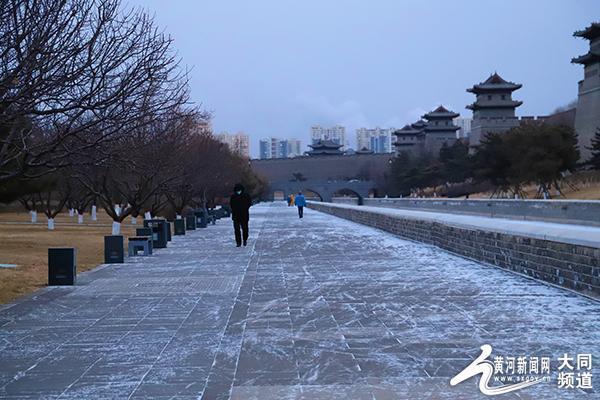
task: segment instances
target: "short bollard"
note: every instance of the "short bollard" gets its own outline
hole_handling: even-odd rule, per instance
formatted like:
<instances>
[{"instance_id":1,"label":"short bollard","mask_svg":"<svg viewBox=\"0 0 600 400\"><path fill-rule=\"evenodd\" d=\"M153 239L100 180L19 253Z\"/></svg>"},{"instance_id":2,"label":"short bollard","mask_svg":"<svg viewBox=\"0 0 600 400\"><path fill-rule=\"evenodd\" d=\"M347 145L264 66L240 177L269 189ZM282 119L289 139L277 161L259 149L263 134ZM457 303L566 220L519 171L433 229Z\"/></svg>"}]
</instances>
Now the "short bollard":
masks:
<instances>
[{"instance_id":1,"label":"short bollard","mask_svg":"<svg viewBox=\"0 0 600 400\"><path fill-rule=\"evenodd\" d=\"M57 285L74 285L76 280L76 248L48 248L48 285L52 286Z\"/></svg>"}]
</instances>

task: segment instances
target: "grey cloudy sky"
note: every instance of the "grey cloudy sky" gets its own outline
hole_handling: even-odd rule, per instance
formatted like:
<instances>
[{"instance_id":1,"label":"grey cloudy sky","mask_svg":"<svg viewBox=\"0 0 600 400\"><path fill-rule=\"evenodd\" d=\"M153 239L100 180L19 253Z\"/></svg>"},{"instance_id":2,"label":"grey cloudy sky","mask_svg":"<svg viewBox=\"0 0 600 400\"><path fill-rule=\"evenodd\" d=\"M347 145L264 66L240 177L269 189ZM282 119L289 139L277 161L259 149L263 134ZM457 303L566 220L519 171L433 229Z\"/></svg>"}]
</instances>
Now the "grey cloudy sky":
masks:
<instances>
[{"instance_id":1,"label":"grey cloudy sky","mask_svg":"<svg viewBox=\"0 0 600 400\"><path fill-rule=\"evenodd\" d=\"M448 1L358 0L257 0L253 1L129 0L128 4L142 6L155 14L157 23L174 37L175 45L185 64L192 66L192 98L214 113L214 131L244 131L251 136L251 154L258 155L258 139L269 136L301 138L306 145L311 125L346 125L351 146L354 146L354 129L363 126L400 127L441 103L469 118L472 113L464 107L474 99L465 89L496 71L506 79L524 84L514 97L525 102L518 110L518 115L544 115L577 97L577 82L583 75L581 66L570 64L570 58L587 52L587 41L572 37L572 32L600 19L600 0L503 0L499 1L465 0Z\"/></svg>"}]
</instances>

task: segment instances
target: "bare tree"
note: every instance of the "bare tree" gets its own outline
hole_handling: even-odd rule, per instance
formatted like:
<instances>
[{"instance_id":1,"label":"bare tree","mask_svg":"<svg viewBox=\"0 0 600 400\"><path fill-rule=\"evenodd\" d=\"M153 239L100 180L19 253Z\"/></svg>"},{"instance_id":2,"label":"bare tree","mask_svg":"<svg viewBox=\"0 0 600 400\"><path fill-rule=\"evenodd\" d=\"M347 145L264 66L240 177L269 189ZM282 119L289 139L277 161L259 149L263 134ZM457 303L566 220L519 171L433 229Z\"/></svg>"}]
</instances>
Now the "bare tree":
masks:
<instances>
[{"instance_id":1,"label":"bare tree","mask_svg":"<svg viewBox=\"0 0 600 400\"><path fill-rule=\"evenodd\" d=\"M90 192L98 198L105 211L113 220L113 234L119 234L121 222L130 215L137 216L145 209L155 214L166 204L165 190L169 182L184 174L184 166L178 161L184 149L186 136L179 128L182 121L189 117L184 113L178 113L177 117L170 115L164 117L156 116L153 123L141 127L116 141L105 144L101 151L90 152L86 157L88 162L85 168L78 168L77 178ZM115 204L123 205L115 210Z\"/></svg>"},{"instance_id":2,"label":"bare tree","mask_svg":"<svg viewBox=\"0 0 600 400\"><path fill-rule=\"evenodd\" d=\"M39 206L36 194L28 194L19 198L18 200L23 206L30 214L31 219L31 223L37 223L37 214Z\"/></svg>"},{"instance_id":3,"label":"bare tree","mask_svg":"<svg viewBox=\"0 0 600 400\"><path fill-rule=\"evenodd\" d=\"M63 210L66 203L71 195L71 187L69 186L65 177L54 174L45 176L45 189L38 192L35 196L35 200L47 218L47 225L49 230L54 230L55 226L55 217Z\"/></svg>"},{"instance_id":4,"label":"bare tree","mask_svg":"<svg viewBox=\"0 0 600 400\"><path fill-rule=\"evenodd\" d=\"M0 183L23 177L32 178L56 170L74 161L73 154L94 148L104 141L111 140L138 126L149 123L151 119L139 117L168 109L187 100L187 76L178 67L178 61L171 49L171 40L155 27L151 17L137 8L121 14L122 6L119 0L71 0L55 1L33 0L7 0L0 3Z\"/></svg>"}]
</instances>

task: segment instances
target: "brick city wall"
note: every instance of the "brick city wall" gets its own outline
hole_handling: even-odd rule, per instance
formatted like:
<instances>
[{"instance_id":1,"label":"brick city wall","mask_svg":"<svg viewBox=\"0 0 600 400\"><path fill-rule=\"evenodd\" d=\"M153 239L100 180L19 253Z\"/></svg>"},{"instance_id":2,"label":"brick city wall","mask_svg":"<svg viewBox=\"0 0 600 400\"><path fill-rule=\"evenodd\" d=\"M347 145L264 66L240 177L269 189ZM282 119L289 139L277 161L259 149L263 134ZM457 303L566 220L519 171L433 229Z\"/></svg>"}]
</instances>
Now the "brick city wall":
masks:
<instances>
[{"instance_id":1,"label":"brick city wall","mask_svg":"<svg viewBox=\"0 0 600 400\"><path fill-rule=\"evenodd\" d=\"M513 219L534 220L563 223L600 226L600 201L590 200L571 200L489 199L459 199L437 198L364 198L364 205L377 207L407 209L419 211L428 211L448 213L478 215ZM354 204L358 204L355 198L333 198L332 202L343 202L347 204L354 200Z\"/></svg>"},{"instance_id":2,"label":"brick city wall","mask_svg":"<svg viewBox=\"0 0 600 400\"><path fill-rule=\"evenodd\" d=\"M577 291L592 297L600 298L600 249L578 245L531 238L520 236L452 226L440 223L399 217L357 209L336 207L325 203L310 202L309 207L332 215L386 231L405 238L437 246L452 253L526 275L533 278Z\"/></svg>"}]
</instances>

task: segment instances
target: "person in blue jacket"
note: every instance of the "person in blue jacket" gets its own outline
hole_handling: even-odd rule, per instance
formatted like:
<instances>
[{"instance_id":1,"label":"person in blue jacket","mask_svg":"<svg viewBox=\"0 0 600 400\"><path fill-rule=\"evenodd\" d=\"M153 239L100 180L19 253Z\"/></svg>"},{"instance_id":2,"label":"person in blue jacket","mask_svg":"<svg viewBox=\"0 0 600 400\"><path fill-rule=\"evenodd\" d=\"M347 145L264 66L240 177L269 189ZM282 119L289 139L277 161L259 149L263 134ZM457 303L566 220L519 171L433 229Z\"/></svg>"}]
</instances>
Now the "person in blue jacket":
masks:
<instances>
[{"instance_id":1,"label":"person in blue jacket","mask_svg":"<svg viewBox=\"0 0 600 400\"><path fill-rule=\"evenodd\" d=\"M306 200L302 192L298 192L297 196L295 196L294 202L298 209L298 212L299 218L303 218L303 209L305 205L306 207Z\"/></svg>"}]
</instances>

